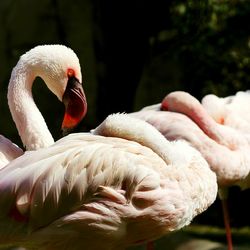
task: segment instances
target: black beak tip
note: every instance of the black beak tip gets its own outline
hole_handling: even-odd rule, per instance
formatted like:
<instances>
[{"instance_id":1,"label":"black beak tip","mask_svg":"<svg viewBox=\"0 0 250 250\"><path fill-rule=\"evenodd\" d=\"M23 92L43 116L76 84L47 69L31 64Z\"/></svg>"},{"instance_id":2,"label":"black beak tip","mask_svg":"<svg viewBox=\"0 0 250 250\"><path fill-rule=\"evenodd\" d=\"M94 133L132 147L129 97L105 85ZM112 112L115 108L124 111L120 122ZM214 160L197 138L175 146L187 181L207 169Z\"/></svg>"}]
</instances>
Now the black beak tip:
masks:
<instances>
[{"instance_id":1,"label":"black beak tip","mask_svg":"<svg viewBox=\"0 0 250 250\"><path fill-rule=\"evenodd\" d=\"M64 137L71 133L73 129L67 128L63 128L61 129L62 133L63 138Z\"/></svg>"}]
</instances>

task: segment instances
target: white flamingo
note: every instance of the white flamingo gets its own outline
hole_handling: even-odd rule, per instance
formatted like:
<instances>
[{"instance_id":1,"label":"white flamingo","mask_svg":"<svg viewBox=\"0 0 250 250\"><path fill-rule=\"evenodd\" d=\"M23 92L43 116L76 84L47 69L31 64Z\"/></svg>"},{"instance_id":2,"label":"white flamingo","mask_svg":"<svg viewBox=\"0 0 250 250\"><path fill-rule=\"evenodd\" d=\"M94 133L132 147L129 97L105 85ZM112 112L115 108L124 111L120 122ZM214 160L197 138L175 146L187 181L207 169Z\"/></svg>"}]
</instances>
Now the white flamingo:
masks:
<instances>
[{"instance_id":1,"label":"white flamingo","mask_svg":"<svg viewBox=\"0 0 250 250\"><path fill-rule=\"evenodd\" d=\"M196 123L208 138L212 139L217 148L216 149L218 153L211 147L211 153L207 149L207 154L210 154L210 158L207 159L213 171L216 171L218 182L221 187L235 185L245 189L250 187L249 172L250 174L250 157L248 152L250 151L249 136L234 128L216 123L208 114L199 101L188 93L180 91L169 93L163 100L161 105L163 110L166 110L184 114ZM218 165L213 163L217 161L221 162ZM206 153L204 150L203 156L206 158ZM217 155L217 157L212 157L212 155ZM222 158L220 160L215 158ZM202 148L199 149L201 152ZM204 143L205 148L206 143Z\"/></svg>"},{"instance_id":2,"label":"white flamingo","mask_svg":"<svg viewBox=\"0 0 250 250\"><path fill-rule=\"evenodd\" d=\"M182 113L189 117L202 129L205 134L216 142L223 150L214 151L210 149L210 153L204 151L203 155L208 161L212 169L216 172L221 191L219 192L223 207L225 224L227 233L228 245L229 250L233 249L231 238L230 228L227 209L225 201L227 197L227 187L231 185L238 185L242 190L250 188L250 158L249 154L250 146L250 134L246 134L238 127L234 129L228 126L217 123L210 117L199 101L187 93L179 91L168 94L164 99L162 103L162 108L170 111ZM214 165L219 158L221 158L223 164Z\"/></svg>"},{"instance_id":3,"label":"white flamingo","mask_svg":"<svg viewBox=\"0 0 250 250\"><path fill-rule=\"evenodd\" d=\"M130 245L139 244L159 237L170 231L177 230L191 222L192 218L203 211L214 202L217 192L216 177L198 151L182 141L172 142L167 141L156 129L143 121L129 117L124 114L116 114L108 117L94 132L103 136L86 133L72 134L61 139L50 146L33 151L27 151L0 170L0 245L19 245L29 249L122 249ZM45 80L49 88L57 95L60 100L64 100L67 79L67 67L63 67L65 75L62 81L58 81L56 85L49 85L56 82L50 79ZM62 125L75 124L72 106L76 102L72 99L66 106L66 116ZM82 118L86 103L83 99L83 92L73 93L73 97L78 100L77 121L79 121L79 110ZM19 105L19 109L11 109L14 120L18 123L26 110ZM31 110L27 116L27 120L41 115L36 108ZM19 95L25 99L26 106L34 101L29 95ZM30 131L35 131L36 122L24 121L31 126ZM38 145L24 136L25 145ZM40 52L40 58L47 57ZM67 114L71 115L69 121Z\"/></svg>"}]
</instances>

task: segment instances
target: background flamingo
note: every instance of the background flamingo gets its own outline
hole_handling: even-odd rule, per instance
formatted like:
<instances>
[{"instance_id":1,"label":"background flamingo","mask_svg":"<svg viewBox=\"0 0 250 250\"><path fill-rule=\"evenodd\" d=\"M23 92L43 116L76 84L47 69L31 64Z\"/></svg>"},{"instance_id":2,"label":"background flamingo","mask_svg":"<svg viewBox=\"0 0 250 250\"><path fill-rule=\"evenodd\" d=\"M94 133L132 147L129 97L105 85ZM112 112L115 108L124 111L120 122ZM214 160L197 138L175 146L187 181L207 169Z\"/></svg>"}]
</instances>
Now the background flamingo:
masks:
<instances>
[{"instance_id":1,"label":"background flamingo","mask_svg":"<svg viewBox=\"0 0 250 250\"><path fill-rule=\"evenodd\" d=\"M229 151L232 155L237 154L237 157L231 159L233 164L227 163L228 167L224 169L222 166L218 165L217 168L213 169L217 175L219 186L239 185L243 189L249 188L249 183L248 176L250 169L250 163L249 159L248 154L250 148L249 141L249 136L233 128L216 123L208 114L199 101L192 96L185 92L178 91L171 93L165 97L162 103L162 108L170 111L182 113L186 115L192 119L202 130L205 134L217 143L222 146Z\"/></svg>"},{"instance_id":2,"label":"background flamingo","mask_svg":"<svg viewBox=\"0 0 250 250\"><path fill-rule=\"evenodd\" d=\"M240 164L236 164L239 170L235 172L239 179L236 183L232 183L232 185L236 185L241 187L241 189L246 189L250 187L249 174L250 168L250 164L248 155L249 149L249 135L241 132L243 131L233 129L227 126L215 123L213 119L209 116L205 110L201 105L195 98L188 94L184 92L173 92L165 97L162 103L163 108L177 112L180 112L185 114L192 118L202 129L206 134L220 144L229 148L233 152L240 151L238 163ZM226 228L228 232L229 249L233 249L230 242L229 229L229 224L227 214L227 209L225 201L224 201L227 197L227 189L223 188L223 184L222 186L221 192L219 192L221 200L222 198L225 220ZM230 181L232 180L231 171L230 167L224 173L225 177ZM222 158L227 156L221 155ZM230 160L232 158L226 158ZM189 100L188 102L185 100Z\"/></svg>"}]
</instances>

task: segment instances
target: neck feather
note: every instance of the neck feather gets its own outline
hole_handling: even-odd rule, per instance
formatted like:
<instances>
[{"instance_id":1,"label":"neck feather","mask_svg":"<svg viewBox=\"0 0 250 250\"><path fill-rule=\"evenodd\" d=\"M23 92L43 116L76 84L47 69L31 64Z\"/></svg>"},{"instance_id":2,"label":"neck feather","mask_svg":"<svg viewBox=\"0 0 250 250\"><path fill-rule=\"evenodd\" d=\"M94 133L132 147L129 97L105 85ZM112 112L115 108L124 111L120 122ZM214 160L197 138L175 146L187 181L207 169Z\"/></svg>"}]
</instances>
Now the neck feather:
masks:
<instances>
[{"instance_id":1,"label":"neck feather","mask_svg":"<svg viewBox=\"0 0 250 250\"><path fill-rule=\"evenodd\" d=\"M228 128L217 123L212 119L204 108L199 101L187 93L183 92L174 92L166 96L162 103L162 107L167 106L167 109L170 111L181 113L187 116L195 122L203 131L206 135L218 143L227 146L231 148L232 147L231 142L238 140L232 135L232 129ZM226 140L230 137L230 141Z\"/></svg>"},{"instance_id":2,"label":"neck feather","mask_svg":"<svg viewBox=\"0 0 250 250\"><path fill-rule=\"evenodd\" d=\"M117 137L137 142L153 150L157 154L169 165L172 161L172 157L173 149L172 145L161 133L148 123L125 114L114 114L108 116L96 129L91 132L95 133L93 134L113 137Z\"/></svg>"},{"instance_id":3,"label":"neck feather","mask_svg":"<svg viewBox=\"0 0 250 250\"><path fill-rule=\"evenodd\" d=\"M22 141L27 150L35 150L41 148L46 147L54 143L54 140L48 129L48 128L42 115L38 109L34 101L32 94L32 88L33 82L36 76L32 72L27 65L20 61L17 65L13 70L11 76L8 89L8 102L9 106L12 116L17 128Z\"/></svg>"}]
</instances>

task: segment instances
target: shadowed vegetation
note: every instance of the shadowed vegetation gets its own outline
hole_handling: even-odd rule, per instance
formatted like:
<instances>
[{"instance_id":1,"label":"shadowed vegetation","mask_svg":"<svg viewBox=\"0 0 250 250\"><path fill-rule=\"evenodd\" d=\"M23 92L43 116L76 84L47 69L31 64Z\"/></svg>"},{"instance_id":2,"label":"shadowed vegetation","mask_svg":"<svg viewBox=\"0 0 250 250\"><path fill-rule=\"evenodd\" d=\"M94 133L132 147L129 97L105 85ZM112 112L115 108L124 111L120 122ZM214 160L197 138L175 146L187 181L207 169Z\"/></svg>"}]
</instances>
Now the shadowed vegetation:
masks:
<instances>
[{"instance_id":1,"label":"shadowed vegetation","mask_svg":"<svg viewBox=\"0 0 250 250\"><path fill-rule=\"evenodd\" d=\"M180 90L187 91L199 99L210 92L220 96L226 96L231 95L240 90L248 90L250 82L250 28L249 24L250 14L250 2L246 0L185 0L157 1L129 0L125 1L109 0L83 0L70 1L62 0L42 0L38 2L30 0L0 0L0 132L21 146L17 131L9 113L6 96L8 83L12 69L18 61L19 56L36 45L56 43L64 44L70 47L77 53L82 66L83 82L88 102L88 114L76 131L86 131L94 127L102 121L104 117L113 112L129 112L137 110L144 106L159 102L169 91ZM34 85L34 97L53 135L57 139L61 137L60 127L63 114L63 106L46 88L38 78ZM245 200L250 196L248 191L241 192L236 188L232 188L229 202L232 224L236 229L250 225L249 206ZM208 211L195 219L194 224L207 225L213 225L223 228L223 221L218 200ZM250 238L249 230L237 242L246 243ZM217 231L216 236L211 238L221 241L225 241ZM167 246L167 237L158 243ZM184 238L188 234L185 230Z\"/></svg>"}]
</instances>

